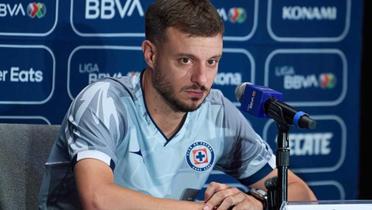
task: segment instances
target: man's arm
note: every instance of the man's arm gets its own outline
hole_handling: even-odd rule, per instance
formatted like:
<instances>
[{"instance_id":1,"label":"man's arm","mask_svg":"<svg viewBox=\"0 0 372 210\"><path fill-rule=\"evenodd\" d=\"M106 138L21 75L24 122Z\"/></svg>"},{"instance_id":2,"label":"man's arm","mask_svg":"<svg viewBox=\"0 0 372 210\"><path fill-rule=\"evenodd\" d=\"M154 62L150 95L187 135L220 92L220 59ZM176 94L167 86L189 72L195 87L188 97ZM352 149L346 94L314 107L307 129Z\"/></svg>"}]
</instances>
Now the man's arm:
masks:
<instances>
[{"instance_id":1,"label":"man's arm","mask_svg":"<svg viewBox=\"0 0 372 210\"><path fill-rule=\"evenodd\" d=\"M256 199L251 196L246 194L242 192L236 188L232 188L225 184L215 183L211 183L208 187L205 193L205 197L206 207L202 210L211 210L218 206L218 210L226 210L235 207L232 209L262 209L263 205ZM313 201L318 200L314 194L304 181L289 170L288 173L288 201ZM262 179L248 187L259 189L267 190L265 187L265 181L277 175L277 169L275 169Z\"/></svg>"},{"instance_id":2,"label":"man's arm","mask_svg":"<svg viewBox=\"0 0 372 210\"><path fill-rule=\"evenodd\" d=\"M81 205L82 205L83 209L120 209L127 210L125 209L136 210L172 210L176 209L181 210L200 210L203 208L203 204L199 203L156 198L148 195L118 186L114 182L114 177L111 168L101 161L94 159L85 159L78 161L74 168L75 177Z\"/></svg>"},{"instance_id":3,"label":"man's arm","mask_svg":"<svg viewBox=\"0 0 372 210\"><path fill-rule=\"evenodd\" d=\"M316 196L314 194L305 182L291 171L289 169L288 172L288 201L313 201L317 200ZM265 177L257 182L251 185L250 187L254 188L267 190L265 187L265 181L270 178L277 176L277 169L276 169L271 172Z\"/></svg>"}]
</instances>

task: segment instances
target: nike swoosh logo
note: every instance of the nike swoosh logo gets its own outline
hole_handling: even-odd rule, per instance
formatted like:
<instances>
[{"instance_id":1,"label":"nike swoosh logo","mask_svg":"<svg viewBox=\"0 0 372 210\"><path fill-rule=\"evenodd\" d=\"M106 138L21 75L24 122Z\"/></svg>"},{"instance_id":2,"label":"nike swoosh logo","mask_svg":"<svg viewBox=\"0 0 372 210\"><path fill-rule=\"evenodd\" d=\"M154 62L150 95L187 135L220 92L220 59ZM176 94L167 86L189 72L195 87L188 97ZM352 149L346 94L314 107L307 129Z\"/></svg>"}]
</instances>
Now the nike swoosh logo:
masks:
<instances>
[{"instance_id":1,"label":"nike swoosh logo","mask_svg":"<svg viewBox=\"0 0 372 210\"><path fill-rule=\"evenodd\" d=\"M139 151L131 151L129 152L137 155L138 155L142 157L142 153L141 150L137 150Z\"/></svg>"}]
</instances>

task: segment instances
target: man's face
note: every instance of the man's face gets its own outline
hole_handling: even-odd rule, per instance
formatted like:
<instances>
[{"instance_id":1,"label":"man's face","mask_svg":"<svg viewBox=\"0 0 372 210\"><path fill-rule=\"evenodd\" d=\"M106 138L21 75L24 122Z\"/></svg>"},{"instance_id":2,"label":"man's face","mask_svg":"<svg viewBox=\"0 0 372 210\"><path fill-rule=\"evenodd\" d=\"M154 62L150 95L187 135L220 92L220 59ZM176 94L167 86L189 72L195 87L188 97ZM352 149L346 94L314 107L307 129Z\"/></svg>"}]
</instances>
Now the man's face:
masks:
<instances>
[{"instance_id":1,"label":"man's face","mask_svg":"<svg viewBox=\"0 0 372 210\"><path fill-rule=\"evenodd\" d=\"M196 110L202 103L209 93L218 69L218 65L222 52L222 34L211 37L192 37L170 26L166 31L166 39L157 46L157 50L152 80L153 85L169 105L176 111L186 112Z\"/></svg>"}]
</instances>

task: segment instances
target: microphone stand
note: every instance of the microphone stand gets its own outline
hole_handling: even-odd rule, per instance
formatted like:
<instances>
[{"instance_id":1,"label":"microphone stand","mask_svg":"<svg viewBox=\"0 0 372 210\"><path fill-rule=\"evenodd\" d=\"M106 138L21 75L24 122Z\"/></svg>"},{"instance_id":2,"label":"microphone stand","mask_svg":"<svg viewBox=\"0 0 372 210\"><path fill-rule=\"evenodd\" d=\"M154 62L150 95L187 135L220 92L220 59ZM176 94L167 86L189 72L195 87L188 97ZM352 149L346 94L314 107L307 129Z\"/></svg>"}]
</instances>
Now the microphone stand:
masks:
<instances>
[{"instance_id":1,"label":"microphone stand","mask_svg":"<svg viewBox=\"0 0 372 210\"><path fill-rule=\"evenodd\" d=\"M278 210L282 203L288 201L288 178L289 156L290 152L289 147L288 134L289 126L277 122L278 131L278 135L277 144L278 146L276 154L277 156L276 162L278 170L278 191L277 204Z\"/></svg>"},{"instance_id":2,"label":"microphone stand","mask_svg":"<svg viewBox=\"0 0 372 210\"><path fill-rule=\"evenodd\" d=\"M283 109L275 103L270 103L270 107L267 114L275 121L278 129L277 145L276 158L276 162L278 173L277 186L278 186L276 194L276 199L273 201L274 205L273 209L278 210L282 204L284 202L288 201L288 172L290 151L289 148L288 132L290 127L290 125L286 120L284 116Z\"/></svg>"}]
</instances>

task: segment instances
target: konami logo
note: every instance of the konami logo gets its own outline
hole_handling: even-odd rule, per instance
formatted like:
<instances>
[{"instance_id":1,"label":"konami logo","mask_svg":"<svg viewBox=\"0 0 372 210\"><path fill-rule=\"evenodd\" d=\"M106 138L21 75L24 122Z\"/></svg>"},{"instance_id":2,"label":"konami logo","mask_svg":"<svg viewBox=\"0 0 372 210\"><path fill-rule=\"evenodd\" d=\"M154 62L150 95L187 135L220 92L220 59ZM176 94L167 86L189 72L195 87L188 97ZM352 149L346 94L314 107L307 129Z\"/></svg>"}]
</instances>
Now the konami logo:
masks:
<instances>
[{"instance_id":1,"label":"konami logo","mask_svg":"<svg viewBox=\"0 0 372 210\"><path fill-rule=\"evenodd\" d=\"M326 7L324 6L320 7L312 6L314 7L304 6L284 6L282 9L282 18L285 20L336 20L337 18L337 7L334 6L330 7Z\"/></svg>"}]
</instances>

